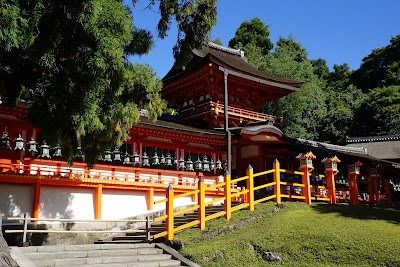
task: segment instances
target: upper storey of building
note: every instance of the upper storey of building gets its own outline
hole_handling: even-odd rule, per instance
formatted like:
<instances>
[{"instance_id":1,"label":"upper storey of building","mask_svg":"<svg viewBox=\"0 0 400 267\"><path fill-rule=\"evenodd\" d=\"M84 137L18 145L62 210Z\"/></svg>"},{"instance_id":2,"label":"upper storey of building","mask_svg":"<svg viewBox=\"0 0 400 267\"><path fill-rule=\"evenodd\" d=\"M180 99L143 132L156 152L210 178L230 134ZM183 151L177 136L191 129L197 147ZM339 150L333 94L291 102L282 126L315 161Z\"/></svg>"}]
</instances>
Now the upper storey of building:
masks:
<instances>
[{"instance_id":1,"label":"upper storey of building","mask_svg":"<svg viewBox=\"0 0 400 267\"><path fill-rule=\"evenodd\" d=\"M164 87L162 91L163 98L185 118L188 122L193 121L216 127L222 126L223 122L224 85L224 72L228 74L227 78L228 90L228 104L229 124L233 126L254 122L271 121L278 124L281 119L270 115L258 113L261 105L269 101L274 100L296 91L302 86L302 82L270 75L255 68L246 61L243 51L229 48L211 43L206 48L199 50L193 50L192 58L184 69L172 68L163 79Z\"/></svg>"}]
</instances>

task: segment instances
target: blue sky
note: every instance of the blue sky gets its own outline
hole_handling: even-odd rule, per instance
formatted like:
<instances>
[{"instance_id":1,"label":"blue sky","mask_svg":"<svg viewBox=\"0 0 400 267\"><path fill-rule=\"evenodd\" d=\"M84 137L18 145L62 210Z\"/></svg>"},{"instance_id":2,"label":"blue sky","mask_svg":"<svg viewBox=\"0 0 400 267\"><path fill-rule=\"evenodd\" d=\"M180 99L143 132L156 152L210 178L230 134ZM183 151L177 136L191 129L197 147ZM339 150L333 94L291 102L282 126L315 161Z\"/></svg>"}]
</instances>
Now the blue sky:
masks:
<instances>
[{"instance_id":1,"label":"blue sky","mask_svg":"<svg viewBox=\"0 0 400 267\"><path fill-rule=\"evenodd\" d=\"M225 46L234 35L237 29L243 21L258 17L269 27L271 41L275 44L279 37L288 37L290 33L307 50L310 59L322 58L326 60L330 69L335 64L348 63L351 69L357 69L360 65L362 58L366 56L374 49L388 45L391 37L400 34L400 0L337 0L333 1L311 0L218 0L217 4L218 16L218 21L211 34L212 39L219 38ZM173 25L168 37L163 40L156 38L154 47L149 55L132 58L132 61L148 64L154 68L157 74L161 78L167 73L173 64L172 48L176 41L176 31ZM148 29L157 37L156 27L159 17L157 12L132 10L135 27ZM140 7L145 6L149 0L140 0L136 6Z\"/></svg>"}]
</instances>

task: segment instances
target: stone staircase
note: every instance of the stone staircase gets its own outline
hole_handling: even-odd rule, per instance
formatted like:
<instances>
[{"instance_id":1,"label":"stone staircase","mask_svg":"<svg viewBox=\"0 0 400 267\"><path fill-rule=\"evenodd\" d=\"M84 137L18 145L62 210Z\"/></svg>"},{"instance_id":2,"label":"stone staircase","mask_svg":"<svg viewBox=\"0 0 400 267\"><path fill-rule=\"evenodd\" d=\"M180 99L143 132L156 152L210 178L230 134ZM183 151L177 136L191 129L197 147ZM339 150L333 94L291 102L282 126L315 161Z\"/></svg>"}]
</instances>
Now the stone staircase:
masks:
<instances>
[{"instance_id":1,"label":"stone staircase","mask_svg":"<svg viewBox=\"0 0 400 267\"><path fill-rule=\"evenodd\" d=\"M132 233L127 233L106 237L95 242L97 244L130 243L135 243L146 242L146 234L141 232L130 232ZM188 213L183 214L174 218L174 228L196 220L198 215L197 211L193 211ZM165 231L165 220L159 222L153 223L149 229L151 237L158 233ZM210 206L206 207L206 217L224 211L224 205L217 205L215 206ZM236 202L238 203L232 203L232 206L240 205L242 203ZM145 227L140 227L139 230L145 230ZM163 238L158 241L162 242Z\"/></svg>"},{"instance_id":2,"label":"stone staircase","mask_svg":"<svg viewBox=\"0 0 400 267\"><path fill-rule=\"evenodd\" d=\"M142 267L163 266L197 266L181 256L174 250L162 244L136 243L138 244L100 244L78 245L35 246L29 247L11 247L11 255L21 267L28 267L79 266L93 267L98 266L121 267L138 266Z\"/></svg>"},{"instance_id":3,"label":"stone staircase","mask_svg":"<svg viewBox=\"0 0 400 267\"><path fill-rule=\"evenodd\" d=\"M135 266L145 267L156 266L184 266L201 267L182 256L178 252L162 243L154 243L158 241L163 242L164 238L157 240L147 240L145 233L139 232L132 232L108 237L97 241L93 244L83 245L66 245L44 246L20 247L11 247L11 255L16 260L20 267L81 266L95 267L96 266L124 267ZM181 215L174 218L174 226L177 227L196 220L198 215L197 211L193 211ZM149 230L152 237L158 233L165 231L165 220L152 224ZM206 217L224 211L224 205L206 206ZM231 205L236 206L243 203L237 202ZM140 227L143 231L146 227Z\"/></svg>"}]
</instances>

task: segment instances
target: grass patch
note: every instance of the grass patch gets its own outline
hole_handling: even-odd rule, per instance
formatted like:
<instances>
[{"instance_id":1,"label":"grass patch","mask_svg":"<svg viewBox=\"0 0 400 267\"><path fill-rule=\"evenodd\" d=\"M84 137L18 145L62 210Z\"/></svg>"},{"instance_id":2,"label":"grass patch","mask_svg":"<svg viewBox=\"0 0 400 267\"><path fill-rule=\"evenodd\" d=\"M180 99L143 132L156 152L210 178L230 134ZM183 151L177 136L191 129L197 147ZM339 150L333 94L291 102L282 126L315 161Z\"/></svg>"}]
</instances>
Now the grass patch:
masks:
<instances>
[{"instance_id":1,"label":"grass patch","mask_svg":"<svg viewBox=\"0 0 400 267\"><path fill-rule=\"evenodd\" d=\"M184 241L185 247L179 252L204 267L211 266L266 266L275 265L264 261L260 254L253 252L250 248L250 243L264 251L270 251L282 253L283 262L278 266L386 266L391 267L400 266L400 210L396 209L360 206L316 204L287 203L286 208L270 215L265 215L260 218L250 222L243 227L217 236L208 240L200 241L195 239L203 234L200 230L193 228L177 233L176 237ZM255 213L244 210L233 213L230 221L220 218L207 223L205 231L213 231L224 226L236 224L240 220L254 216L258 213L263 213L276 207L275 203L267 202L256 206Z\"/></svg>"}]
</instances>

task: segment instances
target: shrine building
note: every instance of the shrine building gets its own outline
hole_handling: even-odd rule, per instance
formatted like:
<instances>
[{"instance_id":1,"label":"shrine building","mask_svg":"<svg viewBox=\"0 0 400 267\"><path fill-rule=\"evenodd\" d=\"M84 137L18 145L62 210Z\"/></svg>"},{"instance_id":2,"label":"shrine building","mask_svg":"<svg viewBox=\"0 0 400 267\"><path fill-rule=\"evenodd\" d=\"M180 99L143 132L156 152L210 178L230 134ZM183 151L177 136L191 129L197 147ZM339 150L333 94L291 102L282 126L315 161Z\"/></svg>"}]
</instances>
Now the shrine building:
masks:
<instances>
[{"instance_id":1,"label":"shrine building","mask_svg":"<svg viewBox=\"0 0 400 267\"><path fill-rule=\"evenodd\" d=\"M62 148L55 144L48 144L40 137L40 129L33 128L26 119L27 108L20 106L11 109L0 104L0 129L2 134L0 152L0 212L4 222L9 217L27 213L34 218L109 219L119 219L164 210L165 204L156 202L164 197L166 189L171 185L177 193L184 193L197 189L198 180L202 178L209 187L223 181L225 172L229 171L233 178L245 175L250 164L256 173L271 169L275 160L280 161L280 168L287 170L279 175L283 183L281 189L291 196L297 192L295 183L301 182L301 176L296 173L300 166L302 153L311 152L315 157L310 178L313 186L312 197L324 199L322 189L326 184L324 177L327 159L336 159L337 169L334 184L338 201L348 201L349 181L352 166L358 162L362 163L360 170L354 178L359 187L360 199L362 193L368 193L370 204L390 203L392 199L391 177L398 177L400 170L389 160L376 158L364 147L335 145L288 137L281 130L284 124L284 118L258 112L262 104L301 90L303 82L276 77L260 71L248 64L242 51L210 43L206 48L193 51L193 57L184 69L172 68L163 79L162 96L179 115L163 115L154 123L147 117L145 110L141 111L140 122L130 130L130 139L118 148L110 148L93 168L89 169L84 160L84 155L78 155L73 165L69 166L62 156ZM272 174L265 174L253 178L256 186L272 181ZM195 204L196 198L187 196L174 203L175 207ZM206 199L216 199L225 193L219 190L206 190ZM239 191L247 186L239 181L231 190ZM270 192L260 189L255 198L261 198ZM369 177L375 177L376 181L368 186Z\"/></svg>"}]
</instances>

